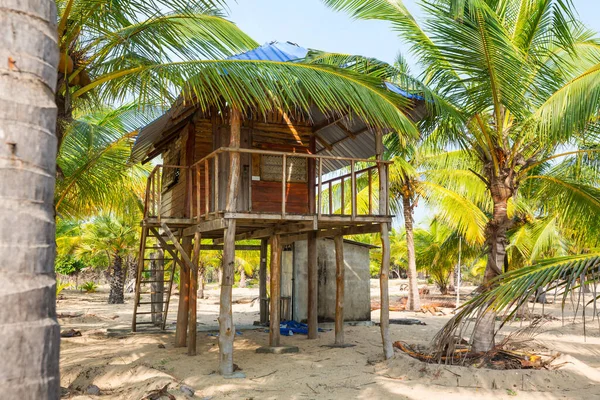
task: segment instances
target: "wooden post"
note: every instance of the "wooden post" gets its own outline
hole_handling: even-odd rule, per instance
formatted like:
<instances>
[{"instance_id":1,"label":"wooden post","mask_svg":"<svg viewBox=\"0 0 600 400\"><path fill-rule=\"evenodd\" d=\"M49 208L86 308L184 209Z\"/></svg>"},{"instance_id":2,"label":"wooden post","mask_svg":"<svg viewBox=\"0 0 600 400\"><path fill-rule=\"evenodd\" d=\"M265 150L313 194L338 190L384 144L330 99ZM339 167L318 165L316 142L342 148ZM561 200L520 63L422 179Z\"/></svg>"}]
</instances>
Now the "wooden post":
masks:
<instances>
[{"instance_id":1,"label":"wooden post","mask_svg":"<svg viewBox=\"0 0 600 400\"><path fill-rule=\"evenodd\" d=\"M236 219L229 219L224 234L223 257L223 272L220 295L219 331L220 373L224 376L231 376L233 372L233 347L235 332L232 314L232 288L234 281ZM240 175L240 152L230 152L230 167L227 187L226 210L233 213L237 208L237 200L239 191ZM241 112L232 107L230 119L231 130L229 148L239 149L241 128Z\"/></svg>"},{"instance_id":2,"label":"wooden post","mask_svg":"<svg viewBox=\"0 0 600 400\"><path fill-rule=\"evenodd\" d=\"M189 329L188 356L196 356L197 319L197 297L198 275L198 268L201 243L201 234L197 232L194 237L193 252L192 259L193 267L190 274L189 297L190 301L189 312Z\"/></svg>"},{"instance_id":3,"label":"wooden post","mask_svg":"<svg viewBox=\"0 0 600 400\"><path fill-rule=\"evenodd\" d=\"M180 277L179 300L175 339L175 347L186 347L188 324L189 300L189 282L190 270L187 266L180 268ZM192 245L192 237L184 237L182 240L182 250L187 254L191 253Z\"/></svg>"},{"instance_id":4,"label":"wooden post","mask_svg":"<svg viewBox=\"0 0 600 400\"><path fill-rule=\"evenodd\" d=\"M336 301L335 324L335 346L344 346L344 301L345 271L343 249L343 235L338 235L334 237L336 257Z\"/></svg>"},{"instance_id":5,"label":"wooden post","mask_svg":"<svg viewBox=\"0 0 600 400\"><path fill-rule=\"evenodd\" d=\"M162 249L160 249L150 255L151 279L153 282L151 284L151 302L152 322L157 326L162 326L163 318L164 283L165 276L164 271L164 253Z\"/></svg>"},{"instance_id":6,"label":"wooden post","mask_svg":"<svg viewBox=\"0 0 600 400\"><path fill-rule=\"evenodd\" d=\"M268 310L267 281L267 255L268 241L265 239L261 240L260 256L259 279L259 290L260 324L266 324L269 319L268 314Z\"/></svg>"},{"instance_id":7,"label":"wooden post","mask_svg":"<svg viewBox=\"0 0 600 400\"><path fill-rule=\"evenodd\" d=\"M271 257L270 286L271 290L270 305L270 318L269 341L269 345L272 347L278 347L280 344L280 306L281 272L281 244L279 235L274 235L270 237L271 245Z\"/></svg>"},{"instance_id":8,"label":"wooden post","mask_svg":"<svg viewBox=\"0 0 600 400\"><path fill-rule=\"evenodd\" d=\"M382 245L382 259L380 271L380 295L381 299L380 318L380 325L384 355L385 360L393 357L393 348L389 333L389 293L388 282L389 278L390 254L389 227L387 223L381 223L380 230ZM384 164L378 162L379 182L379 215L387 215L388 190L386 169ZM382 132L376 131L376 157L377 161L383 161L383 149Z\"/></svg>"},{"instance_id":9,"label":"wooden post","mask_svg":"<svg viewBox=\"0 0 600 400\"><path fill-rule=\"evenodd\" d=\"M308 339L316 339L318 336L318 269L317 258L318 254L317 247L317 239L316 232L308 232L307 249L308 275L308 309L307 313L308 333Z\"/></svg>"},{"instance_id":10,"label":"wooden post","mask_svg":"<svg viewBox=\"0 0 600 400\"><path fill-rule=\"evenodd\" d=\"M287 175L286 156L285 153L282 157L282 192L281 197L282 195L281 215L283 221L285 219L286 209L286 187Z\"/></svg>"},{"instance_id":11,"label":"wooden post","mask_svg":"<svg viewBox=\"0 0 600 400\"><path fill-rule=\"evenodd\" d=\"M320 156L318 159L318 164L319 166L317 179L318 177L318 190L317 207L318 217L320 218L322 214L322 159Z\"/></svg>"},{"instance_id":12,"label":"wooden post","mask_svg":"<svg viewBox=\"0 0 600 400\"><path fill-rule=\"evenodd\" d=\"M354 220L356 216L357 210L357 202L356 195L357 197L356 188L356 182L355 167L355 163L353 159L351 162L351 219Z\"/></svg>"}]
</instances>

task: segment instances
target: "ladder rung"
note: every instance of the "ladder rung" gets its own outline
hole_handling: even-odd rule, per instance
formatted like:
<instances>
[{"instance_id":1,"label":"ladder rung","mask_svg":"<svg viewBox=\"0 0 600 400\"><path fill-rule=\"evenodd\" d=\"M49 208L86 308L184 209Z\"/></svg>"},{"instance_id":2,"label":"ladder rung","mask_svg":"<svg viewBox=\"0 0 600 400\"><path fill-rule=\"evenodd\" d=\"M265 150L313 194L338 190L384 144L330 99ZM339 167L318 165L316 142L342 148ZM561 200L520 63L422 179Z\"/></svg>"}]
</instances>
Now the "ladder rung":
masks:
<instances>
[{"instance_id":1,"label":"ladder rung","mask_svg":"<svg viewBox=\"0 0 600 400\"><path fill-rule=\"evenodd\" d=\"M144 321L138 322L136 320L136 325L140 325L151 324L155 325L155 322L148 321Z\"/></svg>"},{"instance_id":2,"label":"ladder rung","mask_svg":"<svg viewBox=\"0 0 600 400\"><path fill-rule=\"evenodd\" d=\"M164 250L164 247L162 246L145 246L145 249L148 250L154 249L155 250ZM170 248L171 248L175 247L172 245L167 246Z\"/></svg>"},{"instance_id":3,"label":"ladder rung","mask_svg":"<svg viewBox=\"0 0 600 400\"><path fill-rule=\"evenodd\" d=\"M158 261L162 260L167 261L171 261L174 259L170 258L145 258L142 260L151 260Z\"/></svg>"},{"instance_id":4,"label":"ladder rung","mask_svg":"<svg viewBox=\"0 0 600 400\"><path fill-rule=\"evenodd\" d=\"M168 293L168 291L158 291L154 292L142 292L138 293L141 295L156 294L164 293Z\"/></svg>"},{"instance_id":5,"label":"ladder rung","mask_svg":"<svg viewBox=\"0 0 600 400\"><path fill-rule=\"evenodd\" d=\"M156 301L154 302L138 302L138 305L155 304L163 304L166 302L162 301Z\"/></svg>"},{"instance_id":6,"label":"ladder rung","mask_svg":"<svg viewBox=\"0 0 600 400\"><path fill-rule=\"evenodd\" d=\"M149 311L151 312L139 312L135 313L138 315L147 314L161 314L164 312L162 311L155 312Z\"/></svg>"},{"instance_id":7,"label":"ladder rung","mask_svg":"<svg viewBox=\"0 0 600 400\"><path fill-rule=\"evenodd\" d=\"M140 283L158 283L163 282L161 283L170 282L167 280L151 280L147 281L140 281Z\"/></svg>"},{"instance_id":8,"label":"ladder rung","mask_svg":"<svg viewBox=\"0 0 600 400\"><path fill-rule=\"evenodd\" d=\"M171 269L169 268L167 269L163 269L162 272L171 272ZM152 270L143 270L140 272L155 272ZM160 271L155 271L158 272Z\"/></svg>"}]
</instances>

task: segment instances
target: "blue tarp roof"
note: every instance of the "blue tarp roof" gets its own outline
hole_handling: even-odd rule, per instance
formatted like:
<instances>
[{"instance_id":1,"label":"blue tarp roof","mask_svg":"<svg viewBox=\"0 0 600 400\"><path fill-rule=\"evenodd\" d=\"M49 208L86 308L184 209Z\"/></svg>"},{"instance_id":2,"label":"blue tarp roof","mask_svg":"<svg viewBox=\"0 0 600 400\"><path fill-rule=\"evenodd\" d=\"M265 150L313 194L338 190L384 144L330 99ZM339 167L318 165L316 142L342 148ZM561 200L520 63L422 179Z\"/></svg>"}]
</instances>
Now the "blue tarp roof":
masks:
<instances>
[{"instance_id":1,"label":"blue tarp roof","mask_svg":"<svg viewBox=\"0 0 600 400\"><path fill-rule=\"evenodd\" d=\"M273 41L246 52L229 57L228 59L235 60L262 60L269 61L290 62L305 58L309 51L309 50L294 43L290 42L281 42ZM423 97L418 95L412 94L389 82L385 82L386 87L391 91L409 99L423 100Z\"/></svg>"}]
</instances>

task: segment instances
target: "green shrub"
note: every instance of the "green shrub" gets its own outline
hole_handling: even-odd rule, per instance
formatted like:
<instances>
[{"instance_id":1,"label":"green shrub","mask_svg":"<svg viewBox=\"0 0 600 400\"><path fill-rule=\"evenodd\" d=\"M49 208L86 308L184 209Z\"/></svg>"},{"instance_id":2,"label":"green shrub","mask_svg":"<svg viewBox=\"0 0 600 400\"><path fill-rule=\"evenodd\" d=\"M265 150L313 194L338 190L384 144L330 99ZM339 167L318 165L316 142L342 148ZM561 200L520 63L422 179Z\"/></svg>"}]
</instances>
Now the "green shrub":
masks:
<instances>
[{"instance_id":1,"label":"green shrub","mask_svg":"<svg viewBox=\"0 0 600 400\"><path fill-rule=\"evenodd\" d=\"M94 293L96 290L98 286L95 282L91 281L88 281L81 285L80 284L80 289L86 292L87 293Z\"/></svg>"},{"instance_id":2,"label":"green shrub","mask_svg":"<svg viewBox=\"0 0 600 400\"><path fill-rule=\"evenodd\" d=\"M71 284L66 282L61 282L61 281L57 279L56 286L56 296L57 296L65 289L71 286Z\"/></svg>"},{"instance_id":3,"label":"green shrub","mask_svg":"<svg viewBox=\"0 0 600 400\"><path fill-rule=\"evenodd\" d=\"M65 275L70 275L78 272L82 270L85 266L83 262L70 255L60 256L56 257L55 262L55 270L58 274Z\"/></svg>"}]
</instances>

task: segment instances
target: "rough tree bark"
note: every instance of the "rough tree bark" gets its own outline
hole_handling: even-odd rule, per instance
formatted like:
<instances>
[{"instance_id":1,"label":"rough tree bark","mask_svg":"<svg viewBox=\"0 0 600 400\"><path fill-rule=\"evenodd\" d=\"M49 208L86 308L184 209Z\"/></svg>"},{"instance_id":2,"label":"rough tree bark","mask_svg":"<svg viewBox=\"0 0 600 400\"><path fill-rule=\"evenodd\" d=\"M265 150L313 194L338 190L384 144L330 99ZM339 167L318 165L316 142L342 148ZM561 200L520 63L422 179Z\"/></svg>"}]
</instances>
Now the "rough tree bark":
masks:
<instances>
[{"instance_id":1,"label":"rough tree bark","mask_svg":"<svg viewBox=\"0 0 600 400\"><path fill-rule=\"evenodd\" d=\"M123 258L119 254L115 254L113 259L112 272L109 276L110 291L108 301L109 304L123 304L124 302L125 271L123 264Z\"/></svg>"},{"instance_id":2,"label":"rough tree bark","mask_svg":"<svg viewBox=\"0 0 600 400\"><path fill-rule=\"evenodd\" d=\"M56 111L54 96L58 58L56 31L56 13L54 1L34 0L28 1L4 0L1 5L0 20L3 32L0 36L0 261L0 303L0 353L2 357L0 368L0 391L4 397L19 399L58 399L60 395L59 368L59 327L56 320L54 263L55 251L54 237L55 233L53 201L54 192L56 141L55 133Z\"/></svg>"},{"instance_id":3,"label":"rough tree bark","mask_svg":"<svg viewBox=\"0 0 600 400\"><path fill-rule=\"evenodd\" d=\"M206 267L204 265L199 266L198 283L198 287L197 296L199 299L203 299L204 297L205 283Z\"/></svg>"},{"instance_id":4,"label":"rough tree bark","mask_svg":"<svg viewBox=\"0 0 600 400\"><path fill-rule=\"evenodd\" d=\"M490 178L490 190L494 204L493 216L486 226L486 239L488 250L488 258L484 277L483 290L488 289L491 280L500 275L503 271L506 254L506 248L508 243L507 236L507 231L510 227L511 223L507 213L507 203L514 191L506 181L506 178ZM486 311L484 310L474 328L472 350L475 352L486 352L492 350L495 344L494 338L496 313L492 311Z\"/></svg>"},{"instance_id":5,"label":"rough tree bark","mask_svg":"<svg viewBox=\"0 0 600 400\"><path fill-rule=\"evenodd\" d=\"M235 259L235 243L236 219L229 219L224 234L223 261L223 269L220 295L219 328L219 347L220 373L224 376L231 376L233 372L233 347L235 332L232 314L232 288L234 281ZM231 211L236 211L240 177L240 152L230 152L230 169L227 188L227 199L226 210ZM232 107L230 124L231 130L229 148L240 148L241 116L240 111Z\"/></svg>"},{"instance_id":6,"label":"rough tree bark","mask_svg":"<svg viewBox=\"0 0 600 400\"><path fill-rule=\"evenodd\" d=\"M414 231L413 227L414 223L413 209L414 209L411 199L407 196L402 196L403 202L403 211L405 224L407 251L408 266L407 271L409 282L408 309L411 310L420 310L421 308L418 286L416 264L414 237Z\"/></svg>"},{"instance_id":7,"label":"rough tree bark","mask_svg":"<svg viewBox=\"0 0 600 400\"><path fill-rule=\"evenodd\" d=\"M245 269L242 267L240 271L240 275L239 288L246 288L246 276Z\"/></svg>"}]
</instances>

